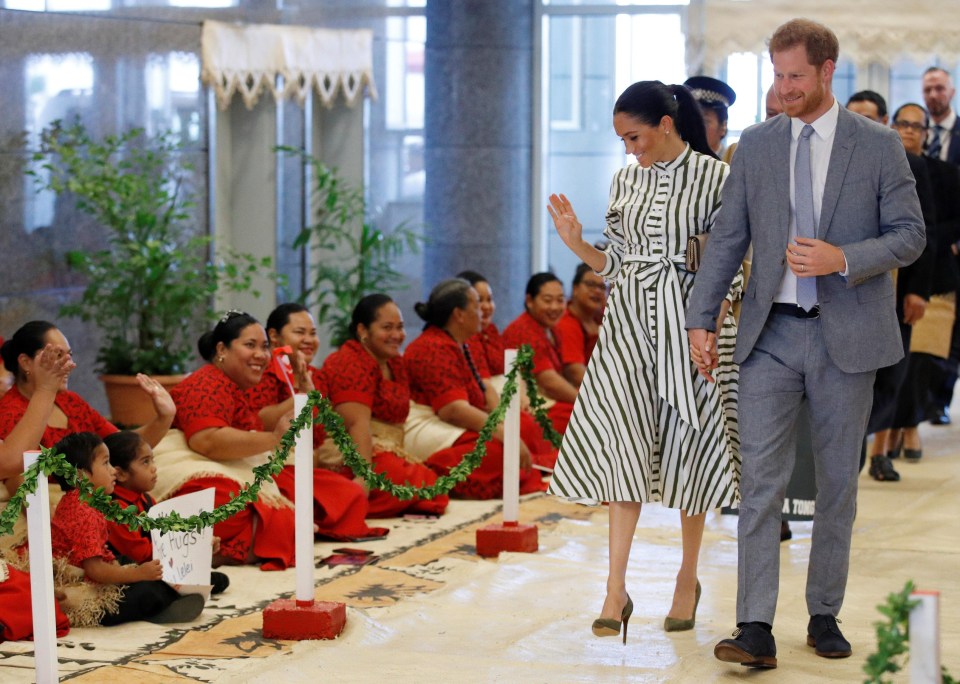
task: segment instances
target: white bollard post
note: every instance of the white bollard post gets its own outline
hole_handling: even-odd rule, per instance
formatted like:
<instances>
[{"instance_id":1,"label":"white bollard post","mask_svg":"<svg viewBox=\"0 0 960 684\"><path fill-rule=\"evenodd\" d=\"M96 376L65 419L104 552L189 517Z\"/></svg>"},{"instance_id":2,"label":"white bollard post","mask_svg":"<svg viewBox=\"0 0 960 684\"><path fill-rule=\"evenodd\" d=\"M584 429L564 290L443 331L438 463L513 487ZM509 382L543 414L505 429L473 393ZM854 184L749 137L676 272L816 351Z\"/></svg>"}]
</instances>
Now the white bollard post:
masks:
<instances>
[{"instance_id":1,"label":"white bollard post","mask_svg":"<svg viewBox=\"0 0 960 684\"><path fill-rule=\"evenodd\" d=\"M296 499L295 522L296 600L298 606L310 605L314 604L314 547L313 524L313 436L312 423L308 423L297 437L295 451L295 493ZM294 405L295 417L300 415L307 403L307 394L297 393L294 397Z\"/></svg>"},{"instance_id":2,"label":"white bollard post","mask_svg":"<svg viewBox=\"0 0 960 684\"><path fill-rule=\"evenodd\" d=\"M519 515L519 461L520 439L520 373L516 374L518 389L506 411L503 424L504 436L503 448L504 452L503 475L503 518L504 524L517 524ZM509 373L516 361L517 349L507 349L505 353L505 371Z\"/></svg>"},{"instance_id":3,"label":"white bollard post","mask_svg":"<svg viewBox=\"0 0 960 684\"><path fill-rule=\"evenodd\" d=\"M57 639L56 632L50 516L49 494L46 476L41 472L38 476L36 493L26 496L30 566L36 683L47 684L58 681ZM37 461L41 451L28 451L23 453L25 469Z\"/></svg>"},{"instance_id":4,"label":"white bollard post","mask_svg":"<svg viewBox=\"0 0 960 684\"><path fill-rule=\"evenodd\" d=\"M912 609L909 616L910 658L910 684L939 684L942 680L940 657L939 618L939 592L916 590L910 594L910 599L919 600L919 604Z\"/></svg>"}]
</instances>

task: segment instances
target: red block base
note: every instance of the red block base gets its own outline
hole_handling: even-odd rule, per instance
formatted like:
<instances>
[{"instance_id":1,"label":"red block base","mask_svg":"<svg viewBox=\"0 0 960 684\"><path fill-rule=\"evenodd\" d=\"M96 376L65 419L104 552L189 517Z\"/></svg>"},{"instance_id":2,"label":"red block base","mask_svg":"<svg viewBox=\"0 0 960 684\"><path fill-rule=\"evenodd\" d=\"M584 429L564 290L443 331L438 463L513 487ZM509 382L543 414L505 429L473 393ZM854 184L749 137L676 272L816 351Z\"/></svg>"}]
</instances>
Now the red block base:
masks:
<instances>
[{"instance_id":1,"label":"red block base","mask_svg":"<svg viewBox=\"0 0 960 684\"><path fill-rule=\"evenodd\" d=\"M532 553L538 551L538 529L536 525L528 524L506 524L502 523L488 525L477 530L476 537L476 547L478 555L482 557L497 557L501 551L520 552Z\"/></svg>"},{"instance_id":2,"label":"red block base","mask_svg":"<svg viewBox=\"0 0 960 684\"><path fill-rule=\"evenodd\" d=\"M345 604L341 603L318 601L306 606L298 606L295 599L279 599L272 602L263 612L263 637L268 638L286 640L313 640L337 638L344 628L346 621Z\"/></svg>"}]
</instances>

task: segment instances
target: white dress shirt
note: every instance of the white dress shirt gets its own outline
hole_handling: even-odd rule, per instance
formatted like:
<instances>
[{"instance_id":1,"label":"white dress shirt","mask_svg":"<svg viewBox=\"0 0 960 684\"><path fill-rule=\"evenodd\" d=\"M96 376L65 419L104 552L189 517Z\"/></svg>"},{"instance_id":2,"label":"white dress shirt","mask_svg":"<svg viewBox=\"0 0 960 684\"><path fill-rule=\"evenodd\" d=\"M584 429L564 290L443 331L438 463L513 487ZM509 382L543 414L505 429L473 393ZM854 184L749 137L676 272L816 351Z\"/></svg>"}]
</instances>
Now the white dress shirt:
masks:
<instances>
[{"instance_id":1,"label":"white dress shirt","mask_svg":"<svg viewBox=\"0 0 960 684\"><path fill-rule=\"evenodd\" d=\"M811 124L814 129L814 134L810 136L810 148L812 180L812 190L814 205L813 209L815 225L819 226L821 208L829 163L839 115L839 102L834 98L833 104L829 110ZM789 241L792 245L797 237L794 178L796 154L800 133L806 124L798 118L792 118L791 124L790 167L790 210ZM785 265L783 277L778 291L774 298L775 302L797 304L797 279L789 265Z\"/></svg>"}]
</instances>

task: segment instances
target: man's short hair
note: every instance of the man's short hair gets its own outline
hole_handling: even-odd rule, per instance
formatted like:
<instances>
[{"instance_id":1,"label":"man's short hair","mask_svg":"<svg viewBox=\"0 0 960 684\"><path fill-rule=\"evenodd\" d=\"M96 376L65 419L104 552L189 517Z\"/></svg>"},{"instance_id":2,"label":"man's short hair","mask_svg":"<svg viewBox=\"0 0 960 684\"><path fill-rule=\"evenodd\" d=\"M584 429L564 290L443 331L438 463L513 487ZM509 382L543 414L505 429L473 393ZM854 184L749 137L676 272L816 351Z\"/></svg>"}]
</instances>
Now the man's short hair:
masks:
<instances>
[{"instance_id":1,"label":"man's short hair","mask_svg":"<svg viewBox=\"0 0 960 684\"><path fill-rule=\"evenodd\" d=\"M807 19L794 19L778 27L769 41L768 46L771 55L801 45L805 47L809 64L819 68L828 60L837 62L839 55L839 42L833 31L824 25Z\"/></svg>"},{"instance_id":2,"label":"man's short hair","mask_svg":"<svg viewBox=\"0 0 960 684\"><path fill-rule=\"evenodd\" d=\"M942 67L936 66L931 66L926 69L923 73L923 77L931 73L939 72L943 73L946 77L950 78L951 76L950 72Z\"/></svg>"},{"instance_id":3,"label":"man's short hair","mask_svg":"<svg viewBox=\"0 0 960 684\"><path fill-rule=\"evenodd\" d=\"M877 92L870 90L862 90L851 95L847 103L848 108L851 103L860 102L870 102L876 105L878 117L882 118L887 115L887 105L885 99Z\"/></svg>"}]
</instances>

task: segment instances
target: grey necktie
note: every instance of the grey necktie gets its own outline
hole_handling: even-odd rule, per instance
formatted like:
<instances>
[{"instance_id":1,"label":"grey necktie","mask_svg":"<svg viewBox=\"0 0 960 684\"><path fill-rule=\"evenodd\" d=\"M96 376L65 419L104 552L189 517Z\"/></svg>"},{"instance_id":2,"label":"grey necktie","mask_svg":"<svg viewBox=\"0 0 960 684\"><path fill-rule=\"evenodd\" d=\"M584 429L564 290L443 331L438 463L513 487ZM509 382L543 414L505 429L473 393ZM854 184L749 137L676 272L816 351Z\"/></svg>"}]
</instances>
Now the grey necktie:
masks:
<instances>
[{"instance_id":1,"label":"grey necktie","mask_svg":"<svg viewBox=\"0 0 960 684\"><path fill-rule=\"evenodd\" d=\"M814 220L814 205L812 187L812 178L810 148L810 138L814 131L813 127L807 123L801 131L798 143L795 162L794 178L795 188L795 214L797 233L797 237L816 238L816 230ZM816 277L797 277L797 304L806 311L811 309L817 304Z\"/></svg>"},{"instance_id":2,"label":"grey necktie","mask_svg":"<svg viewBox=\"0 0 960 684\"><path fill-rule=\"evenodd\" d=\"M938 124L933 126L933 134L929 145L926 151L926 155L933 158L940 158L942 147L941 136L942 126Z\"/></svg>"}]
</instances>

